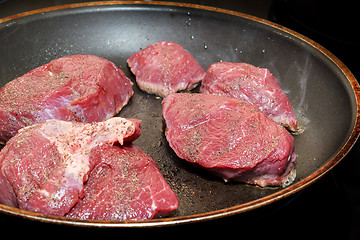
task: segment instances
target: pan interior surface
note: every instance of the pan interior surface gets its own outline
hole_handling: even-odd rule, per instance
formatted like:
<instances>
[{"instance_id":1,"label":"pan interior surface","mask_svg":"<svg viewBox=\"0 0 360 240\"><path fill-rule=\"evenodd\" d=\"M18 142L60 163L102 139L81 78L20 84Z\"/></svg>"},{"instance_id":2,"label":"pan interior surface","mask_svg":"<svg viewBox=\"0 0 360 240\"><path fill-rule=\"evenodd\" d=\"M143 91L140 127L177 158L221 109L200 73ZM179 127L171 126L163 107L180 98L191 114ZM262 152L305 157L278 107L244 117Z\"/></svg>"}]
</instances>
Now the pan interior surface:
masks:
<instances>
[{"instance_id":1,"label":"pan interior surface","mask_svg":"<svg viewBox=\"0 0 360 240\"><path fill-rule=\"evenodd\" d=\"M281 87L288 96L300 125L305 129L303 133L295 136L295 150L298 156L295 167L297 176L293 184L286 188L264 188L238 183L226 183L215 177L177 157L166 141L163 130L161 98L143 92L134 84L135 93L126 107L120 112L119 116L142 119L142 136L134 142L155 160L165 178L180 200L180 207L168 218L140 222L138 226L175 224L183 221L198 220L241 212L258 207L289 195L301 189L330 169L350 150L358 135L357 126L358 122L357 109L358 90L354 88L355 83L348 80L349 73L340 68L336 58L306 39L274 24L241 14L197 6L148 3L138 4L113 4L100 3L90 5L70 6L50 11L42 11L22 17L16 17L0 23L0 86L25 73L58 57L76 54L93 54L107 59L113 62L135 83L135 77L131 73L126 62L129 56L151 44L161 41L171 41L179 44L189 51L205 70L212 64L219 61L244 62L269 69L278 80ZM23 211L0 204L0 211L45 221L83 225L103 225L125 226L132 224L124 222L77 221Z\"/></svg>"}]
</instances>

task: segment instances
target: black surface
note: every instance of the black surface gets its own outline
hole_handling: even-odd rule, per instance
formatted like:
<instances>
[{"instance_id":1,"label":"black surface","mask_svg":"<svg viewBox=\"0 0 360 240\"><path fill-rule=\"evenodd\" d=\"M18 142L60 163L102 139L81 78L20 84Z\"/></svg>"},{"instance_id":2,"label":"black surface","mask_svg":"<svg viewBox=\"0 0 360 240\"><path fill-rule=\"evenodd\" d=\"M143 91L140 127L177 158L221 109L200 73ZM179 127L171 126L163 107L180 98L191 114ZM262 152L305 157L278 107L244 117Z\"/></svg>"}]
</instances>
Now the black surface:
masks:
<instances>
[{"instance_id":1,"label":"black surface","mask_svg":"<svg viewBox=\"0 0 360 240\"><path fill-rule=\"evenodd\" d=\"M172 233L176 232L185 234L186 230L198 230L204 232L209 232L217 230L235 233L239 231L244 231L244 236L249 233L255 233L259 235L267 235L276 236L281 235L288 239L297 236L304 236L313 237L315 235L332 239L338 238L345 239L349 238L358 239L359 235L357 228L359 221L359 186L357 183L359 179L359 167L358 158L359 148L357 144L347 158L342 162L332 171L313 185L294 195L278 202L254 211L226 218L190 225L186 225L175 227L156 229L144 229L143 232L158 233ZM37 230L45 227L50 230L65 232L82 231L115 233L120 230L110 229L103 230L99 229L87 229L71 227L66 227L29 221L4 215L0 220L4 228L16 225L30 229ZM140 230L122 230L131 233ZM241 7L237 5L236 9L241 11ZM35 60L34 65L39 64ZM284 231L291 234L283 234ZM261 8L261 4L256 7ZM31 58L26 60L31 62Z\"/></svg>"}]
</instances>

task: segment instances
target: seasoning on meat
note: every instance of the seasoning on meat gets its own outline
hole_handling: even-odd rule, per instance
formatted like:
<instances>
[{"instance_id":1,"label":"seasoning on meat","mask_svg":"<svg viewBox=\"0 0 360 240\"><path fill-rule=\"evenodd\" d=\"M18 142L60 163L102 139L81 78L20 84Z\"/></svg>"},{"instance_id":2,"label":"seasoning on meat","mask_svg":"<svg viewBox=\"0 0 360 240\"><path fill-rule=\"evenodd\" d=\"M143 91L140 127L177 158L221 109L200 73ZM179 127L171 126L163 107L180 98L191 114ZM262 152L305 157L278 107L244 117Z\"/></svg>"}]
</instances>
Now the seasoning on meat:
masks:
<instances>
[{"instance_id":1,"label":"seasoning on meat","mask_svg":"<svg viewBox=\"0 0 360 240\"><path fill-rule=\"evenodd\" d=\"M179 202L176 196L164 179L159 170L154 160L138 147L132 144L120 147L116 145L113 146L107 145L100 147L91 155L92 161L99 162L90 173L84 189L84 196L66 216L79 219L114 220L137 220L150 219L155 217L168 215L178 207Z\"/></svg>"},{"instance_id":2,"label":"seasoning on meat","mask_svg":"<svg viewBox=\"0 0 360 240\"><path fill-rule=\"evenodd\" d=\"M154 160L140 149L130 143L140 135L140 120L115 117L104 122L86 123L69 122L57 120L50 120L21 129L14 137L10 139L0 153L0 203L10 206L41 213L81 219L116 220L139 220L168 215L178 207L178 199L161 174Z\"/></svg>"},{"instance_id":3,"label":"seasoning on meat","mask_svg":"<svg viewBox=\"0 0 360 240\"><path fill-rule=\"evenodd\" d=\"M294 150L294 140L287 130L259 111L257 107L245 101L233 98L208 94L194 94L177 93L168 95L163 101L163 115L166 125L165 134L170 146L180 158L199 165L227 181L236 181L265 186L278 186L290 184L294 179L295 175L294 164L296 157Z\"/></svg>"},{"instance_id":4,"label":"seasoning on meat","mask_svg":"<svg viewBox=\"0 0 360 240\"><path fill-rule=\"evenodd\" d=\"M126 105L133 93L132 87L132 83L124 74L121 70L108 60L92 55L73 55L56 59L47 64L43 65L8 83L0 89L0 141L6 141L16 134L20 128L44 121L48 119L54 119L84 122L103 121L112 117L120 111L122 107Z\"/></svg>"},{"instance_id":5,"label":"seasoning on meat","mask_svg":"<svg viewBox=\"0 0 360 240\"><path fill-rule=\"evenodd\" d=\"M182 46L178 44L164 41L151 45L144 49L130 56L130 57L127 61L130 68L136 77L136 82L140 89L148 93L155 94L164 97L171 93L172 93L184 90L190 90L196 87L199 82L204 78L205 72L198 62L193 57L188 51L184 50Z\"/></svg>"},{"instance_id":6,"label":"seasoning on meat","mask_svg":"<svg viewBox=\"0 0 360 240\"><path fill-rule=\"evenodd\" d=\"M224 96L232 97L247 101L257 106L263 113L271 118L276 122L281 124L291 131L297 131L297 121L289 100L287 96L280 87L276 78L272 75L268 69L255 67L255 66L245 63L218 62L211 65L207 71L201 86L200 92L205 93L209 93Z\"/></svg>"}]
</instances>

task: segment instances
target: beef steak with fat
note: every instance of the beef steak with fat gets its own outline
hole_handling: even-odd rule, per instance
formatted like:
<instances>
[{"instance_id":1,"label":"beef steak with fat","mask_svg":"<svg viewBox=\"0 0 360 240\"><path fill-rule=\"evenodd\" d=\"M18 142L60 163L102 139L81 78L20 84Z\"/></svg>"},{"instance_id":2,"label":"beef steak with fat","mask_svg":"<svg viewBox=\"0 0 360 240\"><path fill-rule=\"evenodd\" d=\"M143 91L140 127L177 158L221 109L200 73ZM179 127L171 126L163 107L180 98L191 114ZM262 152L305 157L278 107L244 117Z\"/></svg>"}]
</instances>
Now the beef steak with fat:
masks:
<instances>
[{"instance_id":1,"label":"beef steak with fat","mask_svg":"<svg viewBox=\"0 0 360 240\"><path fill-rule=\"evenodd\" d=\"M121 70L108 60L92 55L73 55L56 59L27 73L19 78L15 79L8 83L0 89L0 140L6 141L16 134L20 128L44 121L48 119L56 119L70 121L90 122L97 121L103 121L112 117L120 111L122 107L126 105L128 101L133 94L132 83Z\"/></svg>"},{"instance_id":2,"label":"beef steak with fat","mask_svg":"<svg viewBox=\"0 0 360 240\"><path fill-rule=\"evenodd\" d=\"M260 112L258 108L246 101L233 98L208 94L194 94L176 93L168 95L163 101L163 115L166 125L165 134L170 146L180 158L199 165L227 181L231 180L264 186L275 186L288 184L293 181L295 176L294 163L296 156L294 149L294 140L288 131L268 117Z\"/></svg>"},{"instance_id":3,"label":"beef steak with fat","mask_svg":"<svg viewBox=\"0 0 360 240\"><path fill-rule=\"evenodd\" d=\"M98 158L91 157L98 148L105 145L111 145L116 142L122 144L126 141L135 139L139 134L140 121L135 119L129 120L115 117L104 122L88 123L69 122L58 120L50 120L21 129L14 137L10 139L0 153L0 203L11 206L31 211L54 215L63 216L75 205L84 194L84 183L88 178L89 173L98 163Z\"/></svg>"}]
</instances>

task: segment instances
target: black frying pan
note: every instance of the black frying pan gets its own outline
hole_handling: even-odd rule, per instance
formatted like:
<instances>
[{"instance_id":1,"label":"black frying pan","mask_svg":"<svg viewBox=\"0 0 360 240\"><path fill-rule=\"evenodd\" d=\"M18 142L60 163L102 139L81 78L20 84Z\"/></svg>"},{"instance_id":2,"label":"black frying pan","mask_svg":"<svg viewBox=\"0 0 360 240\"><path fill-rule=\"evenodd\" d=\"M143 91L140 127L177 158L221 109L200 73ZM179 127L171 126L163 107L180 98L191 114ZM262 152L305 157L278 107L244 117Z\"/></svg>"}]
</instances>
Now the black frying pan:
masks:
<instances>
[{"instance_id":1,"label":"black frying pan","mask_svg":"<svg viewBox=\"0 0 360 240\"><path fill-rule=\"evenodd\" d=\"M55 58L72 54L93 54L106 58L118 65L134 83L135 79L127 67L126 60L131 54L153 43L165 40L179 43L193 55L206 70L214 62L222 61L247 62L260 67L266 67L276 76L282 88L288 95L300 124L306 129L302 134L295 136L295 146L298 157L295 165L297 176L293 184L285 188L264 188L243 184L226 183L177 157L169 147L163 133L161 109L161 98L143 93L134 85L135 94L119 115L143 120L141 137L135 142L157 162L161 172L180 200L180 207L168 218L130 222L82 221L34 213L6 206L0 204L0 212L42 221L87 226L105 226L128 227L158 226L212 219L243 212L268 204L292 194L311 184L336 165L349 151L359 135L359 86L355 78L343 64L329 52L314 42L288 29L261 19L235 12L196 5L155 2L103 2L70 5L43 9L13 16L0 20L0 85L4 84L36 67L46 63Z\"/></svg>"}]
</instances>

